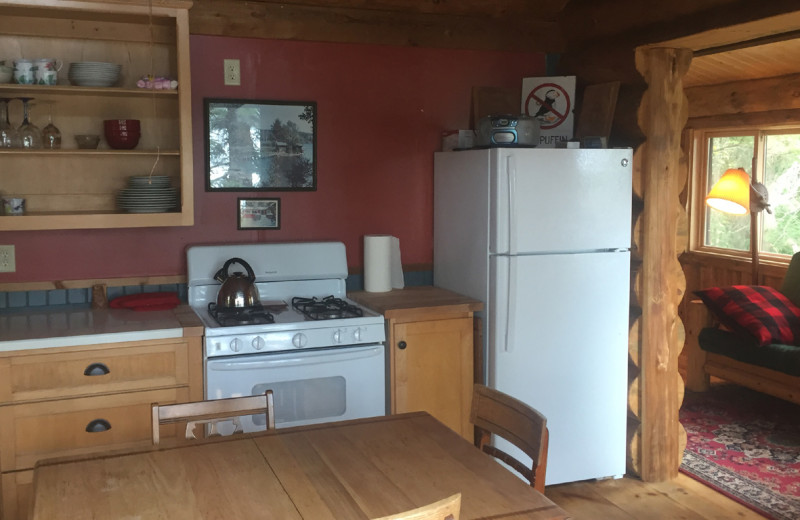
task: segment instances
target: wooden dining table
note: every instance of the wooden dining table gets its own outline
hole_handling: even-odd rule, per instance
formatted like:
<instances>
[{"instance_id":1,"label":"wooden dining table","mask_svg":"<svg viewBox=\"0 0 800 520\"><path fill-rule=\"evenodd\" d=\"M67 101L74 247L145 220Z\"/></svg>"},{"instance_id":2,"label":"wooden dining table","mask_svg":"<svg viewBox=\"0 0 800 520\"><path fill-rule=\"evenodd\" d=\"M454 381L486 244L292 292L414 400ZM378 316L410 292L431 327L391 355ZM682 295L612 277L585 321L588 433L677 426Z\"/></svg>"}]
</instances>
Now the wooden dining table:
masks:
<instances>
[{"instance_id":1,"label":"wooden dining table","mask_svg":"<svg viewBox=\"0 0 800 520\"><path fill-rule=\"evenodd\" d=\"M460 492L462 496L461 519L550 520L570 518L561 508L427 413L413 413L292 428L206 440L135 453L112 454L79 460L42 461L34 471L33 520L74 519L264 519L365 520L412 509Z\"/></svg>"}]
</instances>

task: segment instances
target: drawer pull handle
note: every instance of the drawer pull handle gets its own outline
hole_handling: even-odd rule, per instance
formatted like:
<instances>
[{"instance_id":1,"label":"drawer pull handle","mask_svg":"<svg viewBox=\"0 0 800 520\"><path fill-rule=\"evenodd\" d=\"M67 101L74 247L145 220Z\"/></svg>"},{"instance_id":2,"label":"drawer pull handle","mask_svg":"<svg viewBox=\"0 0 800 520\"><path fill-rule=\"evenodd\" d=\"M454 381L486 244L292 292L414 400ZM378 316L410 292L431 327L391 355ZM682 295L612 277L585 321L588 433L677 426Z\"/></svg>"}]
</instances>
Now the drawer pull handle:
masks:
<instances>
[{"instance_id":1,"label":"drawer pull handle","mask_svg":"<svg viewBox=\"0 0 800 520\"><path fill-rule=\"evenodd\" d=\"M88 365L84 371L84 376L100 376L109 374L110 372L109 368L105 364L101 363L93 363Z\"/></svg>"},{"instance_id":2,"label":"drawer pull handle","mask_svg":"<svg viewBox=\"0 0 800 520\"><path fill-rule=\"evenodd\" d=\"M400 341L398 344L398 348L402 350L403 350L407 347L407 343L404 341Z\"/></svg>"},{"instance_id":3,"label":"drawer pull handle","mask_svg":"<svg viewBox=\"0 0 800 520\"><path fill-rule=\"evenodd\" d=\"M111 424L107 420L103 419L95 419L88 423L85 429L86 432L90 433L94 433L107 431L111 429Z\"/></svg>"}]
</instances>

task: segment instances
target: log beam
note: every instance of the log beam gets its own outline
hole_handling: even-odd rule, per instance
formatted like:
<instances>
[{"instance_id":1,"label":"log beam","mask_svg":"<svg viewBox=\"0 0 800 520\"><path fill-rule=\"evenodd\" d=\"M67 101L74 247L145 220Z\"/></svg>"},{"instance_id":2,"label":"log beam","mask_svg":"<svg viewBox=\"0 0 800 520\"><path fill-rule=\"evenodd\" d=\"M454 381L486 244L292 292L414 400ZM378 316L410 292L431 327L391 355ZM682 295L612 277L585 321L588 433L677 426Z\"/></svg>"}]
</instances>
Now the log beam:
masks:
<instances>
[{"instance_id":1,"label":"log beam","mask_svg":"<svg viewBox=\"0 0 800 520\"><path fill-rule=\"evenodd\" d=\"M647 150L642 162L644 201L643 217L642 280L640 303L642 310L641 332L642 340L640 370L641 409L640 413L641 427L640 477L646 481L662 481L677 477L680 462L680 424L678 418L680 403L677 360L681 347L676 330L683 326L677 323L678 306L685 280L676 256L677 208L681 162L681 133L688 116L682 81L691 61L691 51L684 49L649 48L636 50L636 66L648 85L639 112L639 124L646 137Z\"/></svg>"},{"instance_id":2,"label":"log beam","mask_svg":"<svg viewBox=\"0 0 800 520\"><path fill-rule=\"evenodd\" d=\"M594 0L573 0L565 7L562 19L565 35L571 49L577 49L598 46L602 47L604 42L612 39L631 48L638 45L653 44L678 46L698 50L738 42L767 34L774 35L796 26L798 5L796 0L771 0L767 2L754 2L750 0L696 0L661 3L658 9L654 9L651 3L638 0L616 0L611 9L608 3ZM679 42L671 41L677 38L687 38Z\"/></svg>"},{"instance_id":3,"label":"log beam","mask_svg":"<svg viewBox=\"0 0 800 520\"><path fill-rule=\"evenodd\" d=\"M800 73L783 76L752 80L731 82L722 84L687 88L686 92L690 108L690 118L686 126L697 129L740 126L794 124L800 117ZM770 96L764 96L763 92L769 92Z\"/></svg>"}]
</instances>

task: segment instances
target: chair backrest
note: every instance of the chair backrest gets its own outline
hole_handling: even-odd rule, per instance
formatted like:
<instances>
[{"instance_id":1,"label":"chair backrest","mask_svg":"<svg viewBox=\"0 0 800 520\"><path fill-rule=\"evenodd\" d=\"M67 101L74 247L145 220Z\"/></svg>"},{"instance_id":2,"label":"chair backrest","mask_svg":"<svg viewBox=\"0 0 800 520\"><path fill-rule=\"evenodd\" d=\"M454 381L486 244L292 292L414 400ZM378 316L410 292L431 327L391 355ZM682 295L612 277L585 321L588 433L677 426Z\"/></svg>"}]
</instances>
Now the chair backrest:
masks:
<instances>
[{"instance_id":1,"label":"chair backrest","mask_svg":"<svg viewBox=\"0 0 800 520\"><path fill-rule=\"evenodd\" d=\"M211 424L212 434L216 432L216 423L233 419L236 426L235 433L242 432L241 425L238 421L238 417L247 415L266 414L267 429L275 429L273 391L268 389L264 394L250 396L164 405L152 403L152 437L154 445L158 445L160 440L160 426L164 424L183 422L187 422L186 433L186 439L195 439L194 430L196 425Z\"/></svg>"},{"instance_id":2,"label":"chair backrest","mask_svg":"<svg viewBox=\"0 0 800 520\"><path fill-rule=\"evenodd\" d=\"M461 501L461 492L447 498L422 507L392 515L378 518L372 520L459 520Z\"/></svg>"},{"instance_id":3,"label":"chair backrest","mask_svg":"<svg viewBox=\"0 0 800 520\"><path fill-rule=\"evenodd\" d=\"M504 462L524 476L534 488L543 493L546 469L548 442L548 431L546 425L546 418L536 410L522 402L508 395L477 383L474 387L471 415L471 421L479 431L475 441L476 447ZM521 450L533 460L530 468L502 450L490 445L491 434L498 435Z\"/></svg>"}]
</instances>

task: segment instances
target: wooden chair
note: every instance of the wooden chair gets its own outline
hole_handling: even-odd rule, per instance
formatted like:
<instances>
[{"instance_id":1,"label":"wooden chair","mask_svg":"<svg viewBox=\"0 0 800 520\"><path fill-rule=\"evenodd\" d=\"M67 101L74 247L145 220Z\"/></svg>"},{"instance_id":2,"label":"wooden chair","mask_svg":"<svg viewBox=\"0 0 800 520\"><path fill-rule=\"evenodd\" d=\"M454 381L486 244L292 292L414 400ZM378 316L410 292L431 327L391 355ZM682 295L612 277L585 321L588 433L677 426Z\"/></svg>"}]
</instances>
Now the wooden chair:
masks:
<instances>
[{"instance_id":1,"label":"wooden chair","mask_svg":"<svg viewBox=\"0 0 800 520\"><path fill-rule=\"evenodd\" d=\"M377 518L372 520L459 520L461 503L461 492L447 498L422 507L393 515Z\"/></svg>"},{"instance_id":2,"label":"wooden chair","mask_svg":"<svg viewBox=\"0 0 800 520\"><path fill-rule=\"evenodd\" d=\"M152 404L152 437L154 446L160 443L160 425L187 421L185 439L192 439L196 438L194 431L196 425L211 424L211 435L219 435L216 429L217 422L233 419L235 427L234 433L242 433L242 427L238 417L247 415L266 414L267 429L275 429L273 391L268 389L264 394L250 396L166 405Z\"/></svg>"},{"instance_id":3,"label":"wooden chair","mask_svg":"<svg viewBox=\"0 0 800 520\"><path fill-rule=\"evenodd\" d=\"M471 415L471 421L476 427L475 445L484 452L504 462L524 476L536 490L544 493L544 488L548 446L548 430L546 426L546 418L539 412L522 402L508 395L476 383L474 387ZM505 452L489 444L492 432L516 446L533 460L530 468Z\"/></svg>"}]
</instances>

